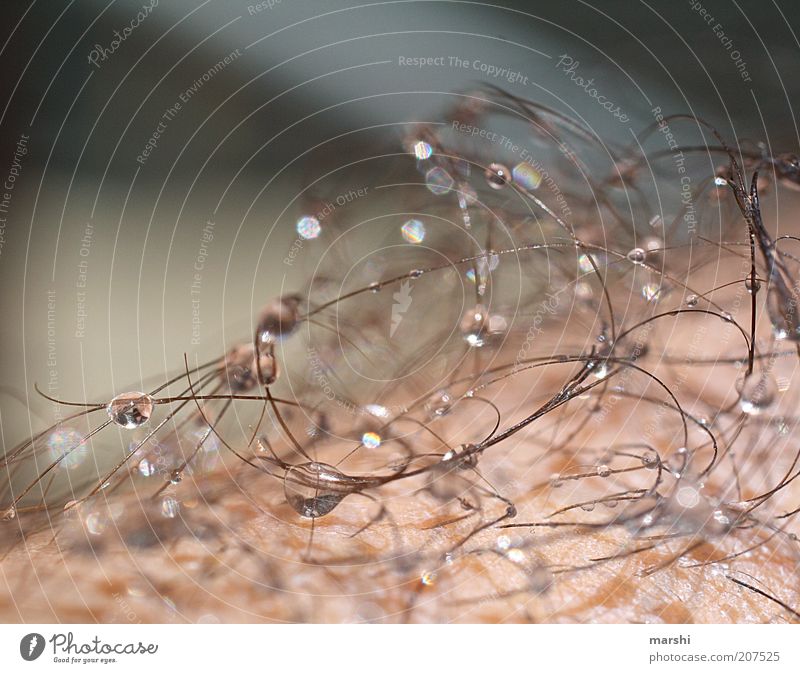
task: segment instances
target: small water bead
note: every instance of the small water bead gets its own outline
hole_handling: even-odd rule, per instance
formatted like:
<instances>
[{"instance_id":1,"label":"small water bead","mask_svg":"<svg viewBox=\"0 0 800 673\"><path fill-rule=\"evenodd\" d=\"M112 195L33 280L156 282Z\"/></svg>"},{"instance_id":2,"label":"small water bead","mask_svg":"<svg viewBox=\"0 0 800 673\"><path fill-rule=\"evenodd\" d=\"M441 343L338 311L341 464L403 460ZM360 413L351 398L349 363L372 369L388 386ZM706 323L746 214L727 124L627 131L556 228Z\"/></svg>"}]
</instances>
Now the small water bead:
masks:
<instances>
[{"instance_id":1,"label":"small water bead","mask_svg":"<svg viewBox=\"0 0 800 673\"><path fill-rule=\"evenodd\" d=\"M772 376L768 373L754 374L738 380L737 385L740 395L739 406L744 413L754 416L758 415L773 405L777 396L777 386Z\"/></svg>"},{"instance_id":2,"label":"small water bead","mask_svg":"<svg viewBox=\"0 0 800 673\"><path fill-rule=\"evenodd\" d=\"M715 186L720 187L725 187L729 184L728 183L725 177L718 176L714 178L714 182Z\"/></svg>"},{"instance_id":3,"label":"small water bead","mask_svg":"<svg viewBox=\"0 0 800 673\"><path fill-rule=\"evenodd\" d=\"M180 511L180 502L171 496L166 496L162 499L161 506L161 512L163 517L172 519L177 517Z\"/></svg>"},{"instance_id":4,"label":"small water bead","mask_svg":"<svg viewBox=\"0 0 800 673\"><path fill-rule=\"evenodd\" d=\"M378 433L374 432L367 432L362 435L361 442L365 448L370 449L374 449L378 448L381 444L381 437Z\"/></svg>"},{"instance_id":5,"label":"small water bead","mask_svg":"<svg viewBox=\"0 0 800 673\"><path fill-rule=\"evenodd\" d=\"M452 176L444 169L440 167L434 167L427 171L425 175L425 181L427 189L436 196L442 195L450 191L454 183Z\"/></svg>"},{"instance_id":6,"label":"small water bead","mask_svg":"<svg viewBox=\"0 0 800 673\"><path fill-rule=\"evenodd\" d=\"M446 390L442 389L433 394L428 400L425 407L430 417L433 418L444 416L452 409L453 399L450 393Z\"/></svg>"},{"instance_id":7,"label":"small water bead","mask_svg":"<svg viewBox=\"0 0 800 673\"><path fill-rule=\"evenodd\" d=\"M553 473L549 479L549 484L551 488L559 488L563 486L564 482L560 474L558 473Z\"/></svg>"},{"instance_id":8,"label":"small water bead","mask_svg":"<svg viewBox=\"0 0 800 673\"><path fill-rule=\"evenodd\" d=\"M636 247L638 248L634 248L627 253L628 260L635 264L642 265L646 260L647 256L647 252L642 248Z\"/></svg>"},{"instance_id":9,"label":"small water bead","mask_svg":"<svg viewBox=\"0 0 800 673\"><path fill-rule=\"evenodd\" d=\"M640 459L644 467L648 469L655 469L658 465L658 456L655 452L651 451L647 451L643 453Z\"/></svg>"},{"instance_id":10,"label":"small water bead","mask_svg":"<svg viewBox=\"0 0 800 673\"><path fill-rule=\"evenodd\" d=\"M733 317L729 312L723 311L720 315L721 320L728 323L732 323L733 321Z\"/></svg>"},{"instance_id":11,"label":"small water bead","mask_svg":"<svg viewBox=\"0 0 800 673\"><path fill-rule=\"evenodd\" d=\"M442 455L441 463L453 463L459 469L465 470L477 466L479 457L478 452L474 451L475 445L469 444L463 444L455 449L450 449Z\"/></svg>"},{"instance_id":12,"label":"small water bead","mask_svg":"<svg viewBox=\"0 0 800 673\"><path fill-rule=\"evenodd\" d=\"M85 518L85 525L88 532L93 535L97 536L101 535L106 529L108 525L108 520L104 515L99 512L92 512Z\"/></svg>"},{"instance_id":13,"label":"small water bead","mask_svg":"<svg viewBox=\"0 0 800 673\"><path fill-rule=\"evenodd\" d=\"M368 404L364 406L364 411L371 416L378 418L384 419L389 417L389 410L385 406L377 404Z\"/></svg>"},{"instance_id":14,"label":"small water bead","mask_svg":"<svg viewBox=\"0 0 800 673\"><path fill-rule=\"evenodd\" d=\"M255 344L249 343L232 348L226 357L224 372L226 381L231 391L235 393L247 392L259 385L259 369L260 371L260 384L267 385L274 383L278 376L277 362L271 348L263 348L257 361L255 355Z\"/></svg>"},{"instance_id":15,"label":"small water bead","mask_svg":"<svg viewBox=\"0 0 800 673\"><path fill-rule=\"evenodd\" d=\"M276 298L269 302L262 312L258 323L257 332L261 344L273 344L292 333L297 326L299 319L299 308L302 298L298 295L291 294Z\"/></svg>"},{"instance_id":16,"label":"small water bead","mask_svg":"<svg viewBox=\"0 0 800 673\"><path fill-rule=\"evenodd\" d=\"M57 429L50 434L47 441L48 450L53 461L59 461L59 467L71 469L80 465L87 456L89 447L84 441L83 436L78 431L73 428L66 427Z\"/></svg>"},{"instance_id":17,"label":"small water bead","mask_svg":"<svg viewBox=\"0 0 800 673\"><path fill-rule=\"evenodd\" d=\"M296 231L300 237L306 240L312 240L318 238L321 232L321 226L319 221L316 217L307 215L299 218L296 224Z\"/></svg>"},{"instance_id":18,"label":"small water bead","mask_svg":"<svg viewBox=\"0 0 800 673\"><path fill-rule=\"evenodd\" d=\"M481 347L485 345L488 328L487 323L488 316L485 307L480 304L467 310L461 320L460 327L462 336L469 346L477 348Z\"/></svg>"},{"instance_id":19,"label":"small water bead","mask_svg":"<svg viewBox=\"0 0 800 673\"><path fill-rule=\"evenodd\" d=\"M578 264L580 271L584 274L593 273L595 268L592 263L592 259L589 255L585 254L581 254L578 258Z\"/></svg>"},{"instance_id":20,"label":"small water bead","mask_svg":"<svg viewBox=\"0 0 800 673\"><path fill-rule=\"evenodd\" d=\"M497 546L499 550L504 551L508 550L511 546L511 540L509 536L505 535L500 535L496 541Z\"/></svg>"},{"instance_id":21,"label":"small water bead","mask_svg":"<svg viewBox=\"0 0 800 673\"><path fill-rule=\"evenodd\" d=\"M760 289L761 285L760 281L756 280L754 285L751 277L747 277L744 282L746 288L749 293L752 294L756 293Z\"/></svg>"},{"instance_id":22,"label":"small water bead","mask_svg":"<svg viewBox=\"0 0 800 673\"><path fill-rule=\"evenodd\" d=\"M542 175L534 167L527 163L521 162L512 169L512 175L513 181L521 187L529 191L533 191L540 186L542 179Z\"/></svg>"},{"instance_id":23,"label":"small water bead","mask_svg":"<svg viewBox=\"0 0 800 673\"><path fill-rule=\"evenodd\" d=\"M498 190L504 188L512 178L511 172L505 165L498 163L493 163L489 165L484 174L487 184L493 189Z\"/></svg>"},{"instance_id":24,"label":"small water bead","mask_svg":"<svg viewBox=\"0 0 800 673\"><path fill-rule=\"evenodd\" d=\"M604 464L597 466L596 471L597 475L604 478L610 476L612 472L611 468L607 465Z\"/></svg>"},{"instance_id":25,"label":"small water bead","mask_svg":"<svg viewBox=\"0 0 800 673\"><path fill-rule=\"evenodd\" d=\"M170 472L169 478L169 482L174 485L179 484L183 478L182 473L179 469L175 469Z\"/></svg>"},{"instance_id":26,"label":"small water bead","mask_svg":"<svg viewBox=\"0 0 800 673\"><path fill-rule=\"evenodd\" d=\"M691 484L680 485L676 492L675 501L682 507L688 509L692 509L698 506L701 501L700 494L697 488Z\"/></svg>"},{"instance_id":27,"label":"small water bead","mask_svg":"<svg viewBox=\"0 0 800 673\"><path fill-rule=\"evenodd\" d=\"M425 225L419 219L411 219L402 225L401 230L402 236L408 243L415 244L421 243L424 239L426 234Z\"/></svg>"},{"instance_id":28,"label":"small water bead","mask_svg":"<svg viewBox=\"0 0 800 673\"><path fill-rule=\"evenodd\" d=\"M661 287L653 283L647 283L642 286L642 297L648 302L652 302L657 301L661 293Z\"/></svg>"},{"instance_id":29,"label":"small water bead","mask_svg":"<svg viewBox=\"0 0 800 673\"><path fill-rule=\"evenodd\" d=\"M427 160L432 156L433 152L432 148L430 144L424 141L417 141L412 145L413 152L417 160Z\"/></svg>"},{"instance_id":30,"label":"small water bead","mask_svg":"<svg viewBox=\"0 0 800 673\"><path fill-rule=\"evenodd\" d=\"M408 274L409 277L413 279L417 279L421 277L423 275L424 271L425 270L419 269L412 269Z\"/></svg>"},{"instance_id":31,"label":"small water bead","mask_svg":"<svg viewBox=\"0 0 800 673\"><path fill-rule=\"evenodd\" d=\"M350 492L345 488L348 483L348 477L332 466L324 463L312 462L290 467L287 471L284 478L284 492L287 503L301 516L305 518L317 518L329 514Z\"/></svg>"},{"instance_id":32,"label":"small water bead","mask_svg":"<svg viewBox=\"0 0 800 673\"><path fill-rule=\"evenodd\" d=\"M145 393L135 391L120 394L114 397L108 405L106 409L108 415L115 424L127 429L133 429L139 427L149 420L154 406L151 396Z\"/></svg>"},{"instance_id":33,"label":"small water bead","mask_svg":"<svg viewBox=\"0 0 800 673\"><path fill-rule=\"evenodd\" d=\"M695 307L698 305L699 299L698 295L694 294L688 294L685 299L685 304L689 307Z\"/></svg>"},{"instance_id":34,"label":"small water bead","mask_svg":"<svg viewBox=\"0 0 800 673\"><path fill-rule=\"evenodd\" d=\"M581 503L580 507L583 511L590 512L594 511L595 507L595 503L591 502L587 502L582 504Z\"/></svg>"},{"instance_id":35,"label":"small water bead","mask_svg":"<svg viewBox=\"0 0 800 673\"><path fill-rule=\"evenodd\" d=\"M138 470L141 475L145 477L149 477L156 473L157 467L155 463L150 461L146 457L139 462L138 466Z\"/></svg>"},{"instance_id":36,"label":"small water bead","mask_svg":"<svg viewBox=\"0 0 800 673\"><path fill-rule=\"evenodd\" d=\"M515 563L521 564L525 562L525 553L521 549L515 548L509 550L506 555L509 560Z\"/></svg>"},{"instance_id":37,"label":"small water bead","mask_svg":"<svg viewBox=\"0 0 800 673\"><path fill-rule=\"evenodd\" d=\"M379 293L382 287L381 283L377 282L373 282L369 284L369 289L371 293L375 294Z\"/></svg>"},{"instance_id":38,"label":"small water bead","mask_svg":"<svg viewBox=\"0 0 800 673\"><path fill-rule=\"evenodd\" d=\"M17 514L16 507L12 506L4 510L0 515L0 520L9 521L15 519Z\"/></svg>"},{"instance_id":39,"label":"small water bead","mask_svg":"<svg viewBox=\"0 0 800 673\"><path fill-rule=\"evenodd\" d=\"M434 586L437 576L437 574L433 571L424 571L421 576L421 583L425 586Z\"/></svg>"}]
</instances>

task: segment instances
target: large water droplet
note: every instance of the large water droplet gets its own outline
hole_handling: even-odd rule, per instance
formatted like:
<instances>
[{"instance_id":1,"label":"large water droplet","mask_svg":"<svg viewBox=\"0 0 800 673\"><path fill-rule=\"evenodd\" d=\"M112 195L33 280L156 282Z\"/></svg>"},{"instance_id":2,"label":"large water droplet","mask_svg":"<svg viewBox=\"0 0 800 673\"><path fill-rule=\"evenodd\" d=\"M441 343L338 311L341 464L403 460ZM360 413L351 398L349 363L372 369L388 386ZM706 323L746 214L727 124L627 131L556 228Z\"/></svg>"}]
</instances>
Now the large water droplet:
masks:
<instances>
[{"instance_id":1,"label":"large water droplet","mask_svg":"<svg viewBox=\"0 0 800 673\"><path fill-rule=\"evenodd\" d=\"M537 189L541 183L542 179L542 175L534 167L527 163L522 162L516 165L512 171L512 177L515 183L527 190L531 191Z\"/></svg>"},{"instance_id":2,"label":"large water droplet","mask_svg":"<svg viewBox=\"0 0 800 673\"><path fill-rule=\"evenodd\" d=\"M306 240L316 239L321 234L321 226L319 220L313 216L306 215L299 218L296 224L296 231L300 237Z\"/></svg>"},{"instance_id":3,"label":"large water droplet","mask_svg":"<svg viewBox=\"0 0 800 673\"><path fill-rule=\"evenodd\" d=\"M634 248L627 253L628 260L635 264L641 265L646 261L647 253L643 248L636 247L638 248Z\"/></svg>"},{"instance_id":4,"label":"large water droplet","mask_svg":"<svg viewBox=\"0 0 800 673\"><path fill-rule=\"evenodd\" d=\"M59 467L66 468L74 468L80 465L84 460L88 453L88 445L84 442L83 435L73 428L68 427L64 427L55 430L48 436L47 443L49 453L53 461L59 461Z\"/></svg>"},{"instance_id":5,"label":"large water droplet","mask_svg":"<svg viewBox=\"0 0 800 673\"><path fill-rule=\"evenodd\" d=\"M771 406L775 401L777 394L777 386L773 378L770 374L766 373L758 374L754 373L738 381L737 388L739 389L740 397L739 405L743 412L750 415L758 415Z\"/></svg>"},{"instance_id":6,"label":"large water droplet","mask_svg":"<svg viewBox=\"0 0 800 673\"><path fill-rule=\"evenodd\" d=\"M302 299L297 295L286 295L272 300L264 309L261 314L257 330L260 342L264 344L271 344L282 338L291 334L296 327L299 319L299 306Z\"/></svg>"},{"instance_id":7,"label":"large water droplet","mask_svg":"<svg viewBox=\"0 0 800 673\"><path fill-rule=\"evenodd\" d=\"M462 336L467 343L472 347L481 347L485 345L488 328L487 321L488 315L485 307L481 305L477 305L468 309L462 318L460 328Z\"/></svg>"},{"instance_id":8,"label":"large water droplet","mask_svg":"<svg viewBox=\"0 0 800 673\"><path fill-rule=\"evenodd\" d=\"M435 167L426 172L425 179L426 185L429 191L436 195L442 195L446 193L452 188L454 181L452 177L447 171L440 167Z\"/></svg>"},{"instance_id":9,"label":"large water droplet","mask_svg":"<svg viewBox=\"0 0 800 673\"><path fill-rule=\"evenodd\" d=\"M317 518L329 514L350 493L347 489L347 476L332 466L324 463L312 462L291 467L287 470L284 480L284 492L287 503L301 516L307 518Z\"/></svg>"},{"instance_id":10,"label":"large water droplet","mask_svg":"<svg viewBox=\"0 0 800 673\"><path fill-rule=\"evenodd\" d=\"M401 228L401 232L404 239L411 244L420 244L424 239L426 234L425 225L419 219L410 219Z\"/></svg>"},{"instance_id":11,"label":"large water droplet","mask_svg":"<svg viewBox=\"0 0 800 673\"><path fill-rule=\"evenodd\" d=\"M127 429L133 429L139 427L147 421L152 414L154 404L151 396L145 393L134 391L120 394L113 398L106 408L108 414L112 421L118 425Z\"/></svg>"},{"instance_id":12,"label":"large water droplet","mask_svg":"<svg viewBox=\"0 0 800 673\"><path fill-rule=\"evenodd\" d=\"M448 413L452 407L453 401L451 394L447 390L442 389L430 396L425 406L426 410L431 418L441 417Z\"/></svg>"},{"instance_id":13,"label":"large water droplet","mask_svg":"<svg viewBox=\"0 0 800 673\"><path fill-rule=\"evenodd\" d=\"M505 165L498 163L493 163L489 165L484 174L487 184L492 188L498 190L504 188L511 179L511 172Z\"/></svg>"}]
</instances>

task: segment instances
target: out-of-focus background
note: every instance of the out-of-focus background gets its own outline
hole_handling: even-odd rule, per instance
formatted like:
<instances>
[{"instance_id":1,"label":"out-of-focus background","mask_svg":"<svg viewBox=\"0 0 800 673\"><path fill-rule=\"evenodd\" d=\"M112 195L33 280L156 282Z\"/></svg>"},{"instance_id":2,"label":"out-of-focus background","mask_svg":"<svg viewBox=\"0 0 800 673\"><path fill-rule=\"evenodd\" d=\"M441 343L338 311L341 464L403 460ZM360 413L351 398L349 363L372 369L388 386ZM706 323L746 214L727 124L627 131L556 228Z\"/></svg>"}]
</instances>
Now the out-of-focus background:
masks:
<instances>
[{"instance_id":1,"label":"out-of-focus background","mask_svg":"<svg viewBox=\"0 0 800 673\"><path fill-rule=\"evenodd\" d=\"M765 141L770 152L798 149L798 127L792 102L800 100L796 3L713 0L678 2L415 2L169 0L37 2L6 0L2 5L0 128L0 235L0 351L2 428L6 446L50 420L51 407L33 394L33 382L57 398L94 400L140 379L179 369L184 352L202 359L219 354L230 342L248 336L255 311L269 298L300 285L313 266L313 240L288 264L305 189L339 166L373 155L376 138L399 150L409 121L437 121L451 94L485 81L577 116L607 139L625 144L654 119L652 109L690 112L712 122L727 137ZM593 79L592 88L630 121L622 122L575 81ZM340 193L360 187L351 172ZM367 209L380 213L380 201L373 197Z\"/></svg>"}]
</instances>

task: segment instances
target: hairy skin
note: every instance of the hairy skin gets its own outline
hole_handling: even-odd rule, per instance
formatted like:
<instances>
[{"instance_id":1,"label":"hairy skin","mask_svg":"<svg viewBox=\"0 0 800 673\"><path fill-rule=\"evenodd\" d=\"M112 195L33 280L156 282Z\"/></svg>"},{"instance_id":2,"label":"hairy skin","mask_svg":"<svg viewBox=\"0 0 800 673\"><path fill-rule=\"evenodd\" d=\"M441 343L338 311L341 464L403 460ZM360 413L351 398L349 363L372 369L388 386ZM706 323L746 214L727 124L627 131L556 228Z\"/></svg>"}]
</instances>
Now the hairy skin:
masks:
<instances>
[{"instance_id":1,"label":"hairy skin","mask_svg":"<svg viewBox=\"0 0 800 673\"><path fill-rule=\"evenodd\" d=\"M388 505L395 524L383 517L354 538L349 537L366 523L377 507L361 496L350 496L331 514L314 521L313 544L309 547L311 520L301 519L285 504L279 483L245 466L232 468L238 485L232 485L229 466L219 469L199 486L197 498L184 497L180 517L170 520L142 513L145 491L113 494L107 500L117 517L100 536L90 534L77 516L40 533L15 546L0 565L0 619L10 622L195 622L200 621L355 622L602 622L727 623L796 621L796 614L733 581L735 577L793 606L800 605L797 542L756 528L715 535L687 536L623 558L624 551L647 545L644 540L633 541L625 528L494 528L478 533L445 560L446 551L458 545L482 517L484 521L503 513L504 504L487 498L480 514L454 522L470 512L403 485L395 489ZM612 510L599 505L590 513L579 509L548 519L550 513L597 490L588 482L608 482L598 478L569 482L557 489L546 484L550 473L568 470L569 458L544 452L541 437L549 421L507 445L500 445L481 460L480 471L517 505L518 515L500 524L554 521L607 521L625 505ZM605 423L583 433L584 446L601 446L604 438L619 444L641 437L633 406L627 401L616 405ZM741 469L744 496L760 493L761 477L755 469ZM521 376L501 393L506 401L527 396ZM779 495L780 503L797 503L798 490L794 486ZM752 545L753 551L722 563L701 564L738 554ZM459 420L445 417L437 427L440 432ZM784 462L776 460L769 473L782 473ZM180 488L196 490L189 479ZM697 369L695 384L706 374ZM568 421L558 431L567 435Z\"/></svg>"}]
</instances>

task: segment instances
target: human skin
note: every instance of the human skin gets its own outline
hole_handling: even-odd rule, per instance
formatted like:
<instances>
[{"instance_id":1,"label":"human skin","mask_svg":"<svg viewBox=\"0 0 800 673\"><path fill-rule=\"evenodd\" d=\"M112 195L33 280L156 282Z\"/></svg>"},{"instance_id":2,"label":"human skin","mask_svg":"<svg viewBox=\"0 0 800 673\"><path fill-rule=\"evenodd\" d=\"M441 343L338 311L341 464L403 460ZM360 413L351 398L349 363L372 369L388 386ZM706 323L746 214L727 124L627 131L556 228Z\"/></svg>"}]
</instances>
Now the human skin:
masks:
<instances>
[{"instance_id":1,"label":"human skin","mask_svg":"<svg viewBox=\"0 0 800 673\"><path fill-rule=\"evenodd\" d=\"M637 539L623 526L547 528L523 525L558 520L608 523L629 505L609 509L599 503L590 513L579 508L559 517L547 518L561 507L601 495L610 481L631 486L627 474L612 474L610 480L591 476L551 488L551 474L581 474L598 454L590 447L617 446L641 440L640 417L653 405L622 399L600 423L584 422L585 400L575 400L575 419L543 422L486 452L479 464L480 473L517 506L517 515L462 541L478 524L503 514L505 504L483 494L479 513L419 489L424 481L374 491L391 513L351 538L375 514L376 505L360 495L349 496L330 514L312 523L287 507L279 482L247 466L225 464L201 481L184 480L180 517L166 520L149 509L145 489L110 494L107 501L112 515L101 535L91 533L81 516L72 515L15 545L0 565L2 620L10 622L297 622L493 622L730 623L795 621L796 615L769 598L734 582L736 578L791 606L798 606L797 542L759 526L725 531L701 530L629 556L626 552L644 546L658 531L642 532ZM772 460L765 472L773 478L785 470L791 455L779 460L770 452L789 445L762 436L757 461L740 463L742 495L750 498L763 490L764 456ZM514 420L530 407L529 383L520 374L492 399ZM570 444L583 447L572 454L546 449L555 426L563 438L578 426L585 427ZM433 423L440 436L463 429L464 418L454 414ZM776 511L790 509L800 495L794 483L776 497ZM702 388L708 372L696 367L684 391ZM554 369L538 380L538 386L558 386L563 375ZM454 491L469 500L475 495L458 474ZM705 484L709 494L725 481L722 469ZM613 457L611 467L630 467L635 461ZM654 472L638 469L632 478L650 480Z\"/></svg>"}]
</instances>

